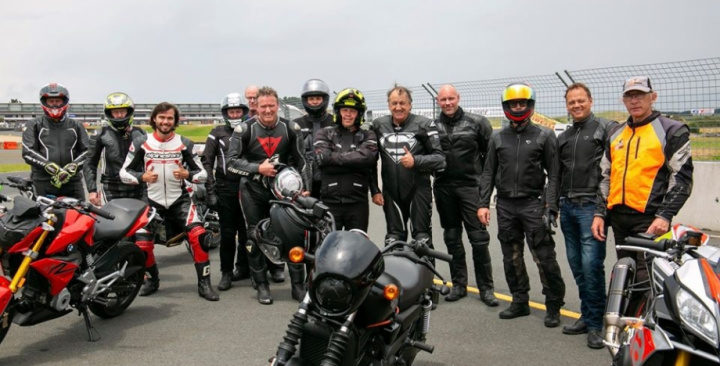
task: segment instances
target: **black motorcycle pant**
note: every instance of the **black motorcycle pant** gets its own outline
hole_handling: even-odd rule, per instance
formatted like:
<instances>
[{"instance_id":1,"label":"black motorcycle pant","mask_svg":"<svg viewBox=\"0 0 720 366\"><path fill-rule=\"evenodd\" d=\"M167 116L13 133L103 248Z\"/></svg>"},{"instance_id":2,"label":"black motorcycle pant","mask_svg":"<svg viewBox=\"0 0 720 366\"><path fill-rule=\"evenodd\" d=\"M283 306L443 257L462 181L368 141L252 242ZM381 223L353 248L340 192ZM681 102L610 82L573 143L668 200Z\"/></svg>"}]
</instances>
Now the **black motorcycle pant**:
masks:
<instances>
[{"instance_id":1,"label":"black motorcycle pant","mask_svg":"<svg viewBox=\"0 0 720 366\"><path fill-rule=\"evenodd\" d=\"M81 201L86 201L85 191L82 179L82 175L78 175L67 183L62 185L60 188L55 187L49 180L34 180L33 185L37 196L73 197Z\"/></svg>"},{"instance_id":2,"label":"black motorcycle pant","mask_svg":"<svg viewBox=\"0 0 720 366\"><path fill-rule=\"evenodd\" d=\"M565 286L556 257L555 244L551 234L542 219L545 209L539 198L502 198L498 197L497 205L498 238L501 245L505 275L514 303L527 303L529 299L530 284L524 259L524 237L527 241L530 251L538 269L546 305L560 308L564 304Z\"/></svg>"},{"instance_id":3,"label":"black motorcycle pant","mask_svg":"<svg viewBox=\"0 0 720 366\"><path fill-rule=\"evenodd\" d=\"M239 200L239 182L234 182L218 179L216 182L216 190L218 198L218 211L221 237L220 252L221 272L226 273L231 273L235 267L243 269L248 269L248 260L247 251L245 248L247 241L245 222Z\"/></svg>"},{"instance_id":4,"label":"black motorcycle pant","mask_svg":"<svg viewBox=\"0 0 720 366\"><path fill-rule=\"evenodd\" d=\"M363 202L351 203L326 203L334 217L336 226L336 230L344 230L348 231L352 229L359 229L367 233L369 218L369 205L367 201Z\"/></svg>"},{"instance_id":5,"label":"black motorcycle pant","mask_svg":"<svg viewBox=\"0 0 720 366\"><path fill-rule=\"evenodd\" d=\"M431 222L432 208L432 189L429 184L427 186L417 187L413 187L409 193L403 198L395 197L386 191L382 193L384 202L383 209L385 215L387 231L385 238L385 244L386 246L397 240L406 241L408 238L408 232L407 225L409 220L410 226L410 233L413 239L426 242L432 249L432 226Z\"/></svg>"},{"instance_id":6,"label":"black motorcycle pant","mask_svg":"<svg viewBox=\"0 0 720 366\"><path fill-rule=\"evenodd\" d=\"M436 206L440 219L441 225L444 230L443 237L449 254L453 256L450 267L453 286L464 287L468 286L468 272L466 258L466 252L462 240L463 225L464 225L472 250L472 256L477 286L481 291L494 290L494 284L492 274L492 265L489 250L490 236L485 226L480 223L477 214L479 203L479 191L477 187L471 186L436 186L434 188Z\"/></svg>"},{"instance_id":7,"label":"black motorcycle pant","mask_svg":"<svg viewBox=\"0 0 720 366\"><path fill-rule=\"evenodd\" d=\"M609 210L608 214L616 245L624 245L627 237L646 232L648 228L656 218L654 214L643 213L624 207L620 207ZM632 257L636 262L636 282L640 282L648 279L648 271L644 253L621 250L617 250L617 258Z\"/></svg>"}]
</instances>

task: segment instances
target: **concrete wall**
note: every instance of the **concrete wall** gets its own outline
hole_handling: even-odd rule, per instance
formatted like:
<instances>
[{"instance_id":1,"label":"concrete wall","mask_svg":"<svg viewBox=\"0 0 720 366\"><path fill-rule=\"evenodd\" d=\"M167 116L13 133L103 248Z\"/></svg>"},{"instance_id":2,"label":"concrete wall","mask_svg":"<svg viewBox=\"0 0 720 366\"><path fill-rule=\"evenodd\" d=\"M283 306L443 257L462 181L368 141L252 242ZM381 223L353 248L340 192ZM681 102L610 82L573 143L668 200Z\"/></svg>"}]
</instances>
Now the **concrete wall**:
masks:
<instances>
[{"instance_id":1,"label":"concrete wall","mask_svg":"<svg viewBox=\"0 0 720 366\"><path fill-rule=\"evenodd\" d=\"M702 229L708 229L714 231L720 231L720 163L714 162L693 162L694 166L694 171L693 178L694 184L691 196L672 223L680 223L692 225Z\"/></svg>"}]
</instances>

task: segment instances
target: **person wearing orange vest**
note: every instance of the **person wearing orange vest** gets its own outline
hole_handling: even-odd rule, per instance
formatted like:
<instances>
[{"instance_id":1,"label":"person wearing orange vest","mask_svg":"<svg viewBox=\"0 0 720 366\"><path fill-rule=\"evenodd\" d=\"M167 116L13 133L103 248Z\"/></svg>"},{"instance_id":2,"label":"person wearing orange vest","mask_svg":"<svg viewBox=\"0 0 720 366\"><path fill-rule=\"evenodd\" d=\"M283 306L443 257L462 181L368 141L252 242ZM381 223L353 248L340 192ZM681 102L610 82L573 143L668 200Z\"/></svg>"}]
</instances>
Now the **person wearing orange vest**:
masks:
<instances>
[{"instance_id":1,"label":"person wearing orange vest","mask_svg":"<svg viewBox=\"0 0 720 366\"><path fill-rule=\"evenodd\" d=\"M627 121L611 130L605 154L601 162L602 179L598 193L598 202L591 230L597 240L605 240L605 220L609 218L616 245L624 244L626 237L641 233L660 235L669 231L671 221L683 206L691 193L693 168L689 138L690 132L686 124L664 117L652 108L657 96L648 77L634 77L624 82L622 100L630 115ZM636 278L639 282L647 278L647 269L642 257L633 252L617 251L618 258L634 256L637 262Z\"/></svg>"}]
</instances>

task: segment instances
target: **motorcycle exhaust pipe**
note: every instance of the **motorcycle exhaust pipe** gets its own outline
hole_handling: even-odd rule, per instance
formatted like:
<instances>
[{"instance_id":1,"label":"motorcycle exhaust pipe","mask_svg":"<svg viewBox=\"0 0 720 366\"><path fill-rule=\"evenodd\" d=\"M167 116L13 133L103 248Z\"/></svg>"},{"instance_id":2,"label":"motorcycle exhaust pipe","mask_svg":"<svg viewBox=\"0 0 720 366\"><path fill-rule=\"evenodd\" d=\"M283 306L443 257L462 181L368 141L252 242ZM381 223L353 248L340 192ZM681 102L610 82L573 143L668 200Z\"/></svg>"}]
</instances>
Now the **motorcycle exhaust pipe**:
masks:
<instances>
[{"instance_id":1,"label":"motorcycle exhaust pipe","mask_svg":"<svg viewBox=\"0 0 720 366\"><path fill-rule=\"evenodd\" d=\"M613 268L607 298L607 303L604 318L605 330L605 342L612 356L616 355L621 345L619 336L625 325L622 323L621 319L627 309L629 303L630 295L628 288L635 278L636 266L635 261L631 258L620 258Z\"/></svg>"}]
</instances>

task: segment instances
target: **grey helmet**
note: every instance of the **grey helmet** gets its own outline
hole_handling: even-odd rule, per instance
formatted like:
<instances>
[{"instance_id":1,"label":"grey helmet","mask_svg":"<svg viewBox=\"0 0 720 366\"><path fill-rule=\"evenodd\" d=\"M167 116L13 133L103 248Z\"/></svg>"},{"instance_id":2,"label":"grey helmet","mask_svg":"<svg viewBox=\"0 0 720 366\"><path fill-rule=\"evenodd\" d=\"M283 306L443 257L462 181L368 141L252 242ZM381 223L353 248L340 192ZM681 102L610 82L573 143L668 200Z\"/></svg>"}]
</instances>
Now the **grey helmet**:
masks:
<instances>
[{"instance_id":1,"label":"grey helmet","mask_svg":"<svg viewBox=\"0 0 720 366\"><path fill-rule=\"evenodd\" d=\"M310 116L320 117L327 113L327 109L329 104L330 89L324 81L317 79L310 79L304 84L301 95L302 103L304 108ZM319 105L315 107L311 106L307 103L307 96L323 96L323 102Z\"/></svg>"},{"instance_id":2,"label":"grey helmet","mask_svg":"<svg viewBox=\"0 0 720 366\"><path fill-rule=\"evenodd\" d=\"M223 100L221 104L221 112L224 120L227 126L233 129L240 124L249 113L249 108L243 96L239 93L229 93ZM234 108L241 108L243 111L243 115L239 118L235 119L231 119L228 115L227 110Z\"/></svg>"}]
</instances>

